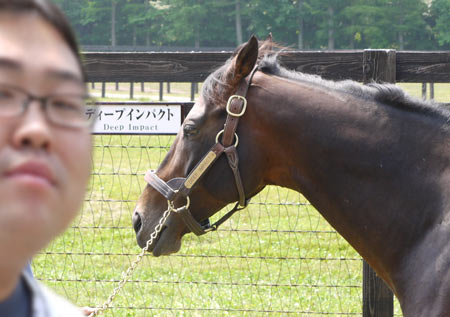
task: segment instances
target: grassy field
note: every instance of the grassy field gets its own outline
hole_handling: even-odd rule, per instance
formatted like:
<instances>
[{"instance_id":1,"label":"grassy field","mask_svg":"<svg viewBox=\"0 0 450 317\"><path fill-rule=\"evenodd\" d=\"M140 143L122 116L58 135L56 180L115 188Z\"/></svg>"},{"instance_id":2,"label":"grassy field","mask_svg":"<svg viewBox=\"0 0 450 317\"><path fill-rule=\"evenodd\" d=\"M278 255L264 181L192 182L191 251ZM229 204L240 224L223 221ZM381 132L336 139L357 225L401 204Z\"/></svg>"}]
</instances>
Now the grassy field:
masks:
<instances>
[{"instance_id":1,"label":"grassy field","mask_svg":"<svg viewBox=\"0 0 450 317\"><path fill-rule=\"evenodd\" d=\"M189 101L190 97L190 83L170 83L170 93L167 93L167 83L164 83L163 97L163 101ZM134 88L134 99L137 101L159 101L159 83L144 83L144 92L142 92L140 83L135 83ZM122 101L129 98L130 94L130 87L129 83L119 83L119 90L116 90L115 83L106 83L106 101ZM434 86L435 100L438 102L450 103L450 84L440 83L436 83ZM407 93L418 98L422 98L421 83L399 83L398 86L402 87ZM91 93L102 100L101 95L101 84L96 82L95 89L91 89ZM430 95L430 88L428 83L427 88L427 99ZM199 85L199 90L201 87L201 82ZM194 96L197 97L198 93Z\"/></svg>"},{"instance_id":2,"label":"grassy field","mask_svg":"<svg viewBox=\"0 0 450 317\"><path fill-rule=\"evenodd\" d=\"M356 253L323 219L300 194L285 189L269 187L253 199L248 208L233 216L220 230L201 237L186 235L181 250L177 255L157 258L146 256L125 288L113 303L113 308L106 312L106 316L179 316L230 315L234 316L275 315L291 314L304 316L329 315L361 315L362 291L362 261ZM145 185L143 175L148 168L156 168L173 140L172 136L96 136L93 174L83 209L71 228L34 259L33 268L35 275L45 283L80 306L97 306L104 302L139 250L131 224L131 215L137 198ZM165 94L167 99L182 98L188 102L189 84L172 84L172 94ZM436 100L450 102L450 85L435 85ZM147 85L144 98L157 102L159 85ZM401 85L413 94L420 96L420 84ZM127 95L127 84L121 84L122 94ZM108 93L118 94L111 85ZM401 313L396 303L396 314Z\"/></svg>"}]
</instances>

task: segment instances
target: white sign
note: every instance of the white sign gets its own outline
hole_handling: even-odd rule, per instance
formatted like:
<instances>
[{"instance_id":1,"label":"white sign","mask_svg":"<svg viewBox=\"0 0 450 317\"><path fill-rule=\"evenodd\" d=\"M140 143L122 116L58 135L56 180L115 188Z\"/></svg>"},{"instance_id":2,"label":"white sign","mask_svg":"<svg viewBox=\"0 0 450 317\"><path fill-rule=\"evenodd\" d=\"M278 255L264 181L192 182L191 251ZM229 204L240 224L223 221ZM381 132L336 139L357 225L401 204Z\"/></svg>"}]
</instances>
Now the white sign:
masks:
<instances>
[{"instance_id":1,"label":"white sign","mask_svg":"<svg viewBox=\"0 0 450 317\"><path fill-rule=\"evenodd\" d=\"M92 133L97 134L177 134L181 123L181 105L149 105L129 104L125 105L115 104L97 106L96 119ZM92 108L88 108L86 112L87 117L95 112Z\"/></svg>"}]
</instances>

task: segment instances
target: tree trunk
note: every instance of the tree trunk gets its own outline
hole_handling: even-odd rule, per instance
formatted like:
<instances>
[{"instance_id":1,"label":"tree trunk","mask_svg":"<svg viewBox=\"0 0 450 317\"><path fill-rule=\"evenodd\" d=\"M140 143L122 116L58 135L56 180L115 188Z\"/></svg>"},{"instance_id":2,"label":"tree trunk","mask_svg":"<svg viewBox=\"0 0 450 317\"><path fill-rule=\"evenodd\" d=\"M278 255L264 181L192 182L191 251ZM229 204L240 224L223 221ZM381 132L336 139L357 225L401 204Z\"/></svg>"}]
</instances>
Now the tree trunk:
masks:
<instances>
[{"instance_id":1,"label":"tree trunk","mask_svg":"<svg viewBox=\"0 0 450 317\"><path fill-rule=\"evenodd\" d=\"M195 33L194 31L195 41L195 48L199 48L200 46L200 34L199 30L200 26L197 24L193 27L195 27Z\"/></svg>"},{"instance_id":2,"label":"tree trunk","mask_svg":"<svg viewBox=\"0 0 450 317\"><path fill-rule=\"evenodd\" d=\"M148 27L146 34L146 46L149 47L150 45L150 41L151 43L150 38L150 27Z\"/></svg>"},{"instance_id":3,"label":"tree trunk","mask_svg":"<svg viewBox=\"0 0 450 317\"><path fill-rule=\"evenodd\" d=\"M137 29L135 24L133 27L133 47L136 47L137 45Z\"/></svg>"},{"instance_id":4,"label":"tree trunk","mask_svg":"<svg viewBox=\"0 0 450 317\"><path fill-rule=\"evenodd\" d=\"M399 31L398 36L399 48L400 50L404 50L404 36L402 31Z\"/></svg>"},{"instance_id":5,"label":"tree trunk","mask_svg":"<svg viewBox=\"0 0 450 317\"><path fill-rule=\"evenodd\" d=\"M298 47L300 50L304 49L303 35L304 33L304 21L302 12L303 6L303 0L298 0L298 26L299 30L298 37Z\"/></svg>"},{"instance_id":6,"label":"tree trunk","mask_svg":"<svg viewBox=\"0 0 450 317\"><path fill-rule=\"evenodd\" d=\"M240 45L243 41L242 30L241 15L240 0L236 0L235 5L235 15L236 31L236 35L237 45Z\"/></svg>"},{"instance_id":7,"label":"tree trunk","mask_svg":"<svg viewBox=\"0 0 450 317\"><path fill-rule=\"evenodd\" d=\"M111 21L111 46L114 47L116 46L116 12L117 2L113 0L114 1L111 1L112 6Z\"/></svg>"},{"instance_id":8,"label":"tree trunk","mask_svg":"<svg viewBox=\"0 0 450 317\"><path fill-rule=\"evenodd\" d=\"M328 49L330 50L334 50L335 46L334 39L334 10L331 6L329 7L328 8L328 13L329 17L328 24Z\"/></svg>"}]
</instances>

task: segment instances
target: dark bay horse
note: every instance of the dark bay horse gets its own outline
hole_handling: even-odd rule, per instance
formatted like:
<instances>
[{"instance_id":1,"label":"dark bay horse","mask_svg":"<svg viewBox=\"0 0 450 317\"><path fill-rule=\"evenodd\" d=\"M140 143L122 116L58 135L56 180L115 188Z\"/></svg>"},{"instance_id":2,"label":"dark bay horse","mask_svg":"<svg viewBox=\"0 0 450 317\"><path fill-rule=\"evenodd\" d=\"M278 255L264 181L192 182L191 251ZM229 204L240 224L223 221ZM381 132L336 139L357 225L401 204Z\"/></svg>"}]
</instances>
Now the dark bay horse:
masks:
<instances>
[{"instance_id":1,"label":"dark bay horse","mask_svg":"<svg viewBox=\"0 0 450 317\"><path fill-rule=\"evenodd\" d=\"M327 81L315 76L290 71L280 66L268 40L260 43L254 37L239 47L227 63L210 75L204 83L200 97L184 122L168 154L156 172L147 174L146 179L149 183L139 199L133 218L138 244L143 247L167 206L190 211L187 217L175 212L170 214L159 237L148 249L156 256L178 252L183 234L193 231L198 234L217 228L204 221L231 202L239 201L241 205L268 185L284 186L302 193L340 234L353 246L386 282L398 298L405 316L450 316L450 112L438 105L410 98L394 85L372 84L365 86L350 81L338 82ZM245 95L248 104L244 105L244 98L235 97L227 104L230 95Z\"/></svg>"}]
</instances>

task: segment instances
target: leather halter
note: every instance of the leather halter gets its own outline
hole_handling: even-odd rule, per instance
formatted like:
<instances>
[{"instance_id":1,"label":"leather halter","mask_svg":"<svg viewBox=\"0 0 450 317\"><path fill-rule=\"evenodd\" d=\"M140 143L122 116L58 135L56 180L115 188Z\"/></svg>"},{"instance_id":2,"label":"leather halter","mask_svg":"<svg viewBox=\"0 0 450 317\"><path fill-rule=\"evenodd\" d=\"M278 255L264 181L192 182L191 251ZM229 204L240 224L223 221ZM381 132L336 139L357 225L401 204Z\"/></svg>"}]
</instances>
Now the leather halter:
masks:
<instances>
[{"instance_id":1,"label":"leather halter","mask_svg":"<svg viewBox=\"0 0 450 317\"><path fill-rule=\"evenodd\" d=\"M181 216L187 227L195 234L199 236L211 231L217 230L217 228L237 211L244 209L247 205L248 201L245 196L243 185L238 166L239 160L236 148L238 144L238 137L236 133L237 126L240 118L245 113L247 105L246 95L251 83L253 76L259 67L255 66L250 75L242 80L235 95L230 96L226 106L226 110L228 114L224 127L216 136L216 142L189 174L186 178L174 178L166 182L157 176L155 172L148 170L144 178L147 183L164 196L167 200L170 208ZM235 207L227 213L215 223L211 225L209 219L199 222L194 218L189 210L189 195L198 181L212 165L224 152L234 176L237 190L239 194L239 200ZM184 197L187 201L185 206L178 208L174 208L174 201L179 197ZM218 141L222 135L222 142Z\"/></svg>"}]
</instances>

